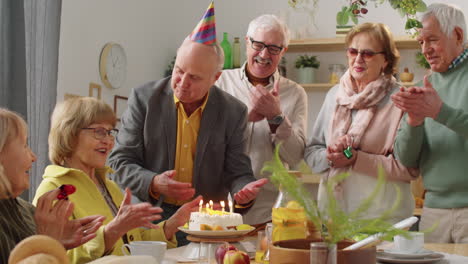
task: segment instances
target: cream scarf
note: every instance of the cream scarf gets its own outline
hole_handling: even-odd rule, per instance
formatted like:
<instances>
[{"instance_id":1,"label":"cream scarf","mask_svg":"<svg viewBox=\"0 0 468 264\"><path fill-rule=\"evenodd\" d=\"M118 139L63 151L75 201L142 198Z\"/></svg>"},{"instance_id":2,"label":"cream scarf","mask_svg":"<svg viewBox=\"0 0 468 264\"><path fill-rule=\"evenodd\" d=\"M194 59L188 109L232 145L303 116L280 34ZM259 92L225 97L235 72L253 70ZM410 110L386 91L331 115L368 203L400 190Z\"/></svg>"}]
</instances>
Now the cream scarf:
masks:
<instances>
[{"instance_id":1,"label":"cream scarf","mask_svg":"<svg viewBox=\"0 0 468 264\"><path fill-rule=\"evenodd\" d=\"M340 84L336 96L337 103L329 131L329 141L328 145L332 145L340 137L349 134L353 139L353 148L358 149L362 138L377 109L379 102L383 99L396 83L395 78L382 75L376 80L369 83L362 91L358 93L353 89L356 85L348 70L340 80ZM327 179L344 172L348 171L349 168L330 168ZM342 200L342 189L339 183L334 189L335 196L339 201ZM353 121L352 116L352 110L358 110Z\"/></svg>"}]
</instances>

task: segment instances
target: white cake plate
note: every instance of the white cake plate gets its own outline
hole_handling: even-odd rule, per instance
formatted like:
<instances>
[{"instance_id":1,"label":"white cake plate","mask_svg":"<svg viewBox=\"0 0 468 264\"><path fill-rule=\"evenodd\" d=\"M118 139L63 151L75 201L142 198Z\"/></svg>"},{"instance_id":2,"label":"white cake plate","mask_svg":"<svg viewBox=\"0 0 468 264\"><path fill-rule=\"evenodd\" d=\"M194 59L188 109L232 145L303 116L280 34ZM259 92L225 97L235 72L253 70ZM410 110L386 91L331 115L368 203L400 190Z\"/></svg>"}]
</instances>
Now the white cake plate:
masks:
<instances>
[{"instance_id":1,"label":"white cake plate","mask_svg":"<svg viewBox=\"0 0 468 264\"><path fill-rule=\"evenodd\" d=\"M242 236L250 232L256 228L253 227L247 230L232 230L210 231L203 230L197 231L193 230L189 230L183 227L178 227L179 230L186 233L190 235L187 239L197 242L192 242L187 245L182 255L183 258L190 259L195 261L199 260L200 256L210 256L214 254L216 247L223 243L224 238L229 244L234 245L238 249L242 251L247 252L244 246L240 243L238 241L242 240ZM191 239L190 236L194 236Z\"/></svg>"},{"instance_id":2,"label":"white cake plate","mask_svg":"<svg viewBox=\"0 0 468 264\"><path fill-rule=\"evenodd\" d=\"M199 230L201 231L190 230L186 228L182 227L178 227L179 230L190 235L198 237L213 238L221 238L238 237L246 234L250 232L256 228L253 227L247 230L225 230L215 231Z\"/></svg>"}]
</instances>

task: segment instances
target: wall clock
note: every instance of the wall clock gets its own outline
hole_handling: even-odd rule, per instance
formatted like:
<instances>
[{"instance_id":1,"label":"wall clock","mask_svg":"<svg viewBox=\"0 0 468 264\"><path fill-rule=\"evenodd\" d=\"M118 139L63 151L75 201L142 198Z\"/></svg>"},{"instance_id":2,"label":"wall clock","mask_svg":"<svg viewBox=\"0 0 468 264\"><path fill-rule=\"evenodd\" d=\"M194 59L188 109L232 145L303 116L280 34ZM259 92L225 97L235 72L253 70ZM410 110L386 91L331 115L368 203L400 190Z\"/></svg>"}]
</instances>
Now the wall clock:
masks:
<instances>
[{"instance_id":1,"label":"wall clock","mask_svg":"<svg viewBox=\"0 0 468 264\"><path fill-rule=\"evenodd\" d=\"M99 66L101 79L104 85L109 88L120 88L124 83L126 79L127 64L127 60L126 56L125 51L122 46L116 43L110 42L105 44L101 52Z\"/></svg>"}]
</instances>

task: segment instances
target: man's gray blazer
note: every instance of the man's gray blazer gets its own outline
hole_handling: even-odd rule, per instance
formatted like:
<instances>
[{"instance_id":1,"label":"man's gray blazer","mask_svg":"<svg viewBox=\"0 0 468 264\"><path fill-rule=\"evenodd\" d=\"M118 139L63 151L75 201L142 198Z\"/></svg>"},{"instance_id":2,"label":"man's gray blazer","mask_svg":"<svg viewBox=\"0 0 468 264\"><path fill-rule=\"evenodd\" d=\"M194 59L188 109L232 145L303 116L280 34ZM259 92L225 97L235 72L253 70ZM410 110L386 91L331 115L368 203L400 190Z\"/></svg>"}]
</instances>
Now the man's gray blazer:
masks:
<instances>
[{"instance_id":1,"label":"man's gray blazer","mask_svg":"<svg viewBox=\"0 0 468 264\"><path fill-rule=\"evenodd\" d=\"M121 118L121 127L116 139L115 147L109 157L109 164L115 170L114 179L122 188L129 187L134 195L142 201L158 202L148 194L152 179L155 175L174 168L175 159L177 128L177 111L174 101L170 77L157 81L150 82L132 90L128 103L128 107ZM227 199L228 192L235 193L248 183L255 180L251 167L251 162L245 151L246 139L247 107L238 100L215 86L210 89L208 100L202 115L197 142L192 181L192 185L195 189L197 194L203 195L205 201L211 200L218 201Z\"/></svg>"}]
</instances>

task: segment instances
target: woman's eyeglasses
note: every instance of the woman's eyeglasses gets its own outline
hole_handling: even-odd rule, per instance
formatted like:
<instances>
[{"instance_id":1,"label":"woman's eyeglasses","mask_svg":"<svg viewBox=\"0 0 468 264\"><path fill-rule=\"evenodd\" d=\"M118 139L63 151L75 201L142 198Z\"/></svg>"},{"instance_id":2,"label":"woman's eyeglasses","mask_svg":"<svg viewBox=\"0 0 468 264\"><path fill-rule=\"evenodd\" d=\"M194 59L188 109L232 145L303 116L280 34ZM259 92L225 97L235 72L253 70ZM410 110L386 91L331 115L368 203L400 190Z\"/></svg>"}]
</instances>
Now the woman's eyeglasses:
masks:
<instances>
[{"instance_id":1,"label":"woman's eyeglasses","mask_svg":"<svg viewBox=\"0 0 468 264\"><path fill-rule=\"evenodd\" d=\"M265 48L267 48L268 52L272 55L279 55L283 48L275 45L268 45L262 42L253 40L254 39L250 38L251 46L254 50L261 51Z\"/></svg>"},{"instance_id":2,"label":"woman's eyeglasses","mask_svg":"<svg viewBox=\"0 0 468 264\"><path fill-rule=\"evenodd\" d=\"M96 127L98 128L81 128L84 130L93 130L94 133L93 134L94 138L98 140L101 140L109 136L113 138L118 134L118 129L114 129L108 130L104 128L100 127Z\"/></svg>"},{"instance_id":3,"label":"woman's eyeglasses","mask_svg":"<svg viewBox=\"0 0 468 264\"><path fill-rule=\"evenodd\" d=\"M362 54L361 55L364 60L368 60L372 59L375 55L380 54L385 54L385 52L383 51L379 52L375 52L371 50L363 50L359 51L358 49L352 48L348 48L347 50L347 54L350 58L354 58L358 56L358 54Z\"/></svg>"}]
</instances>

